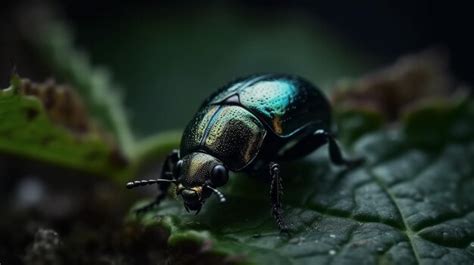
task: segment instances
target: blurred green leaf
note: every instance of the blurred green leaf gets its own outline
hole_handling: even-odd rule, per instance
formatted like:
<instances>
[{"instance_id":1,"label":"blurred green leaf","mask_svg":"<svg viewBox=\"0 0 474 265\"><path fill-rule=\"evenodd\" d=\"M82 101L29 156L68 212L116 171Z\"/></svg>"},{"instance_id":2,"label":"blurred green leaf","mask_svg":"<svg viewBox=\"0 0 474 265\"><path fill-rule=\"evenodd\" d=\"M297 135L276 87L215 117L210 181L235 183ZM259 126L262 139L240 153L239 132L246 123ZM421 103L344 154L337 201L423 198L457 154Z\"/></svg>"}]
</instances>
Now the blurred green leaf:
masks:
<instances>
[{"instance_id":1,"label":"blurred green leaf","mask_svg":"<svg viewBox=\"0 0 474 265\"><path fill-rule=\"evenodd\" d=\"M335 119L338 126L337 128L337 132L344 132L337 138L342 142L346 144L350 144L365 134L382 128L384 123L384 119L380 113L372 110L359 108L360 109L346 108L340 108L335 110Z\"/></svg>"},{"instance_id":2,"label":"blurred green leaf","mask_svg":"<svg viewBox=\"0 0 474 265\"><path fill-rule=\"evenodd\" d=\"M37 84L14 77L10 87L0 91L0 149L1 153L7 153L47 162L53 165L65 167L100 175L106 175L118 179L130 174L128 165L128 158L124 157L113 138L99 128L95 126L94 121L89 118L86 111L82 109L81 102L69 87L60 86L53 83Z\"/></svg>"},{"instance_id":3,"label":"blurred green leaf","mask_svg":"<svg viewBox=\"0 0 474 265\"><path fill-rule=\"evenodd\" d=\"M181 140L182 132L180 131L166 131L158 134L153 135L143 139L136 142L132 158L135 163L137 168L146 163L160 158L166 157L170 151L178 147Z\"/></svg>"},{"instance_id":4,"label":"blurred green leaf","mask_svg":"<svg viewBox=\"0 0 474 265\"><path fill-rule=\"evenodd\" d=\"M218 203L214 197L209 200L199 215L195 216L186 213L180 201L168 199L156 210L139 219L148 224L160 225L169 231L168 243L172 249L191 242L212 253L246 257L235 263L250 264L472 264L474 260L474 198L471 193L474 188L474 133L474 120L473 101L462 102L454 101L445 102L442 106L421 106L409 113L404 123L398 128L369 130L363 133L359 126L345 128L341 136L356 140L349 147L355 154L364 156L367 160L363 166L351 171L330 166L325 149L317 152L305 160L285 165L283 173L285 193L283 199L286 217L292 228L291 236L280 234L270 214L269 185L255 178L251 178L241 174L233 176L223 191L228 199L227 203ZM371 126L372 122L365 111L359 114L355 110L343 121ZM442 133L428 130L427 128L442 128Z\"/></svg>"}]
</instances>

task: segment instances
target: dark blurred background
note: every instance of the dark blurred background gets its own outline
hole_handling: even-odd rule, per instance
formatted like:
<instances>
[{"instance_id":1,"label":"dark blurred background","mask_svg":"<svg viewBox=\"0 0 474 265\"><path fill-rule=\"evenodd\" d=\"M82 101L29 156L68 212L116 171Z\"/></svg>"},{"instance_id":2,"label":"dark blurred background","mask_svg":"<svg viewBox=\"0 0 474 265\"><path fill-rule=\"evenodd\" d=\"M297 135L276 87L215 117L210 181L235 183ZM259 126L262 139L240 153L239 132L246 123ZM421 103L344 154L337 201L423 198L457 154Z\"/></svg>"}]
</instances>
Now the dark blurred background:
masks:
<instances>
[{"instance_id":1,"label":"dark blurred background","mask_svg":"<svg viewBox=\"0 0 474 265\"><path fill-rule=\"evenodd\" d=\"M373 69L392 62L401 55L407 54L434 47L441 49L449 55L452 68L456 78L472 84L473 78L471 65L473 44L469 3L448 2L379 0L375 1L154 1L22 1L2 1L0 33L0 80L2 87L6 87L13 66L20 75L41 81L54 74L38 59L35 49L28 45L17 29L19 21L28 23L27 10L45 6L70 25L74 32L76 46L86 52L94 65L104 66L110 70L115 81L121 85L135 135L142 137L162 130L183 128L201 102L210 92L234 78L252 73L273 71L299 74L311 80L324 89L328 89L340 78L355 78Z\"/></svg>"}]
</instances>

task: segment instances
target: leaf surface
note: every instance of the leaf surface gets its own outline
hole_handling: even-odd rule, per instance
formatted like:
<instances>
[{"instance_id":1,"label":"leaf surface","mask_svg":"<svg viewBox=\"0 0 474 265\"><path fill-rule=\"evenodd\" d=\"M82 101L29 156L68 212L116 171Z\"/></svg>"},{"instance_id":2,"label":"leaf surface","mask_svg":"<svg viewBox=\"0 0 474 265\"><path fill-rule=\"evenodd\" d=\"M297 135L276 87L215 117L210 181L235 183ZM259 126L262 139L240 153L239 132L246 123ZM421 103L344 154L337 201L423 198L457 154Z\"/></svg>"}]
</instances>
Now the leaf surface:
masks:
<instances>
[{"instance_id":1,"label":"leaf surface","mask_svg":"<svg viewBox=\"0 0 474 265\"><path fill-rule=\"evenodd\" d=\"M246 264L461 264L472 264L474 260L474 167L474 121L473 105L471 101L456 102L452 101L447 104L422 106L406 115L401 126L390 129L373 129L374 120L365 112L360 115L341 115L347 119L359 119L358 130L366 131L348 147L355 154L364 156L367 161L362 167L352 170L330 166L325 147L303 160L283 165L285 215L292 228L291 236L280 234L270 214L269 183L244 175L234 175L223 191L228 199L227 203L219 204L215 198L210 198L200 214L196 216L186 213L180 201L168 198L157 210L142 217L141 221L165 227L170 233L168 244L174 248L191 241L206 247L206 251L240 258L232 262ZM426 128L440 128L435 133ZM368 130L362 130L366 123Z\"/></svg>"}]
</instances>

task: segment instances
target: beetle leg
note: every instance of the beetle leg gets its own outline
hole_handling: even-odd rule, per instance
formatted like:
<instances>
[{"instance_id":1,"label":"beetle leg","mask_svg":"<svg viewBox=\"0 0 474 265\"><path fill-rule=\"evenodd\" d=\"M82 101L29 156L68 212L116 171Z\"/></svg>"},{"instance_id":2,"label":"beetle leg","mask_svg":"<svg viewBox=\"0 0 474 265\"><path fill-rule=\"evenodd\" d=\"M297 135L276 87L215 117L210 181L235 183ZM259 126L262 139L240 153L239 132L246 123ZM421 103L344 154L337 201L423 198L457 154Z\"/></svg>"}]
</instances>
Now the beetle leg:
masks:
<instances>
[{"instance_id":1,"label":"beetle leg","mask_svg":"<svg viewBox=\"0 0 474 265\"><path fill-rule=\"evenodd\" d=\"M146 212L150 210L159 205L166 196L171 183L167 182L161 182L157 184L159 192L155 200L137 209L136 212L138 215ZM176 148L167 156L163 164L161 174L161 178L168 179L172 180L174 178L173 171L174 168L179 159L179 152Z\"/></svg>"},{"instance_id":2,"label":"beetle leg","mask_svg":"<svg viewBox=\"0 0 474 265\"><path fill-rule=\"evenodd\" d=\"M359 158L360 159L354 159L350 160L343 157L341 150L335 139L332 134L327 132L323 130L319 130L315 132L315 135L321 135L325 137L326 137L328 143L329 155L332 162L336 165L343 165L350 168L359 165L362 161L363 163L363 159Z\"/></svg>"},{"instance_id":3,"label":"beetle leg","mask_svg":"<svg viewBox=\"0 0 474 265\"><path fill-rule=\"evenodd\" d=\"M270 195L272 206L272 215L275 219L279 227L281 232L288 232L288 227L285 222L283 218L283 211L281 202L281 198L283 193L283 188L280 175L280 169L279 164L272 162L269 165L270 170L271 182L270 191Z\"/></svg>"}]
</instances>

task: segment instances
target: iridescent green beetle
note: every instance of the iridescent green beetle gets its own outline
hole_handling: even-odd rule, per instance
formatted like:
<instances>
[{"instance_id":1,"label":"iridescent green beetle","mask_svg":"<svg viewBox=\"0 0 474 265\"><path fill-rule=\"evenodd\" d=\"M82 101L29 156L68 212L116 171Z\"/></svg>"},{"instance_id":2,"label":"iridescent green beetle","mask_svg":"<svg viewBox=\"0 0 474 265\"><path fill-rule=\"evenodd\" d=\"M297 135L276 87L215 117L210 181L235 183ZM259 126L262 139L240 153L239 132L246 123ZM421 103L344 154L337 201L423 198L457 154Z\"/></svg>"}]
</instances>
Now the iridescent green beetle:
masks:
<instances>
[{"instance_id":1,"label":"iridescent green beetle","mask_svg":"<svg viewBox=\"0 0 474 265\"><path fill-rule=\"evenodd\" d=\"M158 205L165 196L171 183L176 183L177 194L182 196L186 210L199 211L206 200L212 194L216 194L222 202L226 201L224 195L216 189L226 184L228 180L228 171L265 174L271 180L270 193L272 206L271 212L282 232L288 229L282 215L281 193L282 187L279 162L283 160L295 159L306 155L328 142L330 158L334 164L352 166L359 160L350 161L343 158L340 150L330 131L331 123L331 109L327 100L321 92L307 81L300 77L281 74L264 74L242 78L230 83L217 91L204 102L185 130L181 142L180 150L174 150L167 158L162 169L161 179L133 181L127 184L128 188L158 183L159 193L155 201L139 210L145 211L154 206Z\"/></svg>"}]
</instances>

